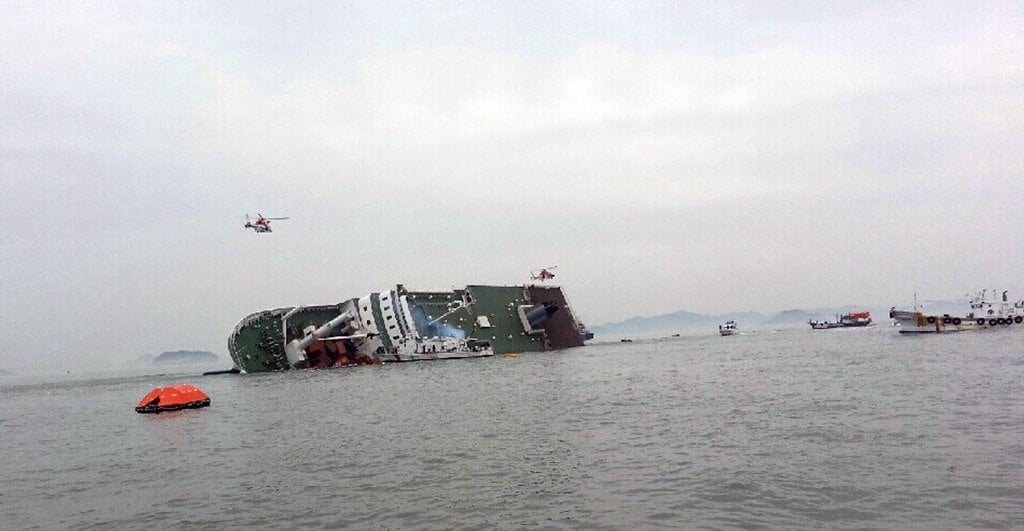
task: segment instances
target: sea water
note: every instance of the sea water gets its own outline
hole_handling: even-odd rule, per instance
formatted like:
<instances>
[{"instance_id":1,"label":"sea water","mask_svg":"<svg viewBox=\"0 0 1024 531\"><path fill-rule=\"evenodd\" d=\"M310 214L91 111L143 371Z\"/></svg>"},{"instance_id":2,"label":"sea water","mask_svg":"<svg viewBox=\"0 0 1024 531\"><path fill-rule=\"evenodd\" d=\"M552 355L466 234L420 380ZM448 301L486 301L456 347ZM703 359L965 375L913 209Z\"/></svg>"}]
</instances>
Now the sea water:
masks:
<instances>
[{"instance_id":1,"label":"sea water","mask_svg":"<svg viewBox=\"0 0 1024 531\"><path fill-rule=\"evenodd\" d=\"M85 379L0 379L0 527L7 529L216 528L582 528L829 528L1024 528L1024 328L942 335L901 336L890 327L858 329L757 331L728 338L713 334L598 344L559 352L258 375L201 376L191 373ZM154 386L192 382L212 396L210 408L154 415L137 415L132 407Z\"/></svg>"}]
</instances>

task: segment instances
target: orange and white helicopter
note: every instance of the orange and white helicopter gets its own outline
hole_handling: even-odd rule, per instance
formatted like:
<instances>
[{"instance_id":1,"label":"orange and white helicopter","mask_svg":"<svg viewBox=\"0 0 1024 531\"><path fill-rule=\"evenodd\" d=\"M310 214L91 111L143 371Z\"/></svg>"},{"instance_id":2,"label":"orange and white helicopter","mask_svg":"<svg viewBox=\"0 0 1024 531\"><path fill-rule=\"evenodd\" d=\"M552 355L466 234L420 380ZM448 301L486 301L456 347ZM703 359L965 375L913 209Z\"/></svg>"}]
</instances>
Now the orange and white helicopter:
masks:
<instances>
[{"instance_id":1,"label":"orange and white helicopter","mask_svg":"<svg viewBox=\"0 0 1024 531\"><path fill-rule=\"evenodd\" d=\"M542 281L549 280L555 278L555 275L551 271L557 268L559 266L550 266L537 270L531 271L531 280L535 280Z\"/></svg>"},{"instance_id":2,"label":"orange and white helicopter","mask_svg":"<svg viewBox=\"0 0 1024 531\"><path fill-rule=\"evenodd\" d=\"M274 217L268 218L259 213L255 219L246 214L246 222L244 225L245 228L253 228L255 233L267 233L272 232L270 225L270 221L275 220L286 220L290 218L286 217Z\"/></svg>"}]
</instances>

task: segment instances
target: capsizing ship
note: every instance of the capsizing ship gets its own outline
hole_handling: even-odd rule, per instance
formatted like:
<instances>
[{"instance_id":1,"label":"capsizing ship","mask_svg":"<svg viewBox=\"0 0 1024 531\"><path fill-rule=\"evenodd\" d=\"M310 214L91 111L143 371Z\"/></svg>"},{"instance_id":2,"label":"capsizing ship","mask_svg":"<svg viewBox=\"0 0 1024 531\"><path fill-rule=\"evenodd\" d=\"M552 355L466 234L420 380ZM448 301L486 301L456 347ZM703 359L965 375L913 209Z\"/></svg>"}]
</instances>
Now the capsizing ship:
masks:
<instances>
[{"instance_id":1,"label":"capsizing ship","mask_svg":"<svg viewBox=\"0 0 1024 531\"><path fill-rule=\"evenodd\" d=\"M400 284L393 290L372 293L336 304L288 307L265 310L245 317L235 326L228 339L228 349L236 368L245 373L252 373L298 369L320 369L366 364L491 356L497 354L553 350L581 346L592 336L574 314L560 287L536 285L514 286L493 286L473 285L447 291L410 291Z\"/></svg>"}]
</instances>

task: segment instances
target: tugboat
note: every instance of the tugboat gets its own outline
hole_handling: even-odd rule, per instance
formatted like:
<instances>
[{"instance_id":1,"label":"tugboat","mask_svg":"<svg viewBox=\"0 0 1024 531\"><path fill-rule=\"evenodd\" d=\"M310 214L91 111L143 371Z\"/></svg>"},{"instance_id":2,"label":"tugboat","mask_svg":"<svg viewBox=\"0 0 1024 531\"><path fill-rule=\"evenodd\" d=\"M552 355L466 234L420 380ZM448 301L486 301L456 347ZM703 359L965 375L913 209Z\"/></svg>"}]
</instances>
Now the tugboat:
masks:
<instances>
[{"instance_id":1,"label":"tugboat","mask_svg":"<svg viewBox=\"0 0 1024 531\"><path fill-rule=\"evenodd\" d=\"M736 324L734 320L728 320L725 324L719 325L719 331L720 335L725 336L735 335L739 333Z\"/></svg>"},{"instance_id":2,"label":"tugboat","mask_svg":"<svg viewBox=\"0 0 1024 531\"><path fill-rule=\"evenodd\" d=\"M1001 301L989 301L989 290L982 290L969 299L970 312L963 316L953 316L949 314L931 315L922 312L915 301L914 311L898 310L893 306L888 315L899 327L899 333L927 333L950 332L1008 327L1016 327L1024 323L1024 299L1010 304L1007 291L1002 292ZM991 290L992 296L998 292Z\"/></svg>"}]
</instances>

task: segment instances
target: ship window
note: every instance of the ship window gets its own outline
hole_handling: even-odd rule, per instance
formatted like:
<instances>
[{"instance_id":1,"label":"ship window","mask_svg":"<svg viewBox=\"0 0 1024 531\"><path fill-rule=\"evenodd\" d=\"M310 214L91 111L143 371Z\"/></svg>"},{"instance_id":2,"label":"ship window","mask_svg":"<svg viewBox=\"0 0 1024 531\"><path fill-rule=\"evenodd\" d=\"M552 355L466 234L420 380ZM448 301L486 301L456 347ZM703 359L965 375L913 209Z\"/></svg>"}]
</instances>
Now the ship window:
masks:
<instances>
[{"instance_id":1,"label":"ship window","mask_svg":"<svg viewBox=\"0 0 1024 531\"><path fill-rule=\"evenodd\" d=\"M393 336L392 337L393 340L397 340L401 337L397 335Z\"/></svg>"},{"instance_id":2,"label":"ship window","mask_svg":"<svg viewBox=\"0 0 1024 531\"><path fill-rule=\"evenodd\" d=\"M383 308L384 311L388 311L392 308L390 306L386 306L384 307Z\"/></svg>"},{"instance_id":3,"label":"ship window","mask_svg":"<svg viewBox=\"0 0 1024 531\"><path fill-rule=\"evenodd\" d=\"M371 325L371 320L368 319L366 322L367 325Z\"/></svg>"},{"instance_id":4,"label":"ship window","mask_svg":"<svg viewBox=\"0 0 1024 531\"><path fill-rule=\"evenodd\" d=\"M397 326L396 325L393 325L389 326L389 329L393 329Z\"/></svg>"},{"instance_id":5,"label":"ship window","mask_svg":"<svg viewBox=\"0 0 1024 531\"><path fill-rule=\"evenodd\" d=\"M385 318L388 320L394 319L393 318L394 316L393 315L389 315Z\"/></svg>"}]
</instances>

